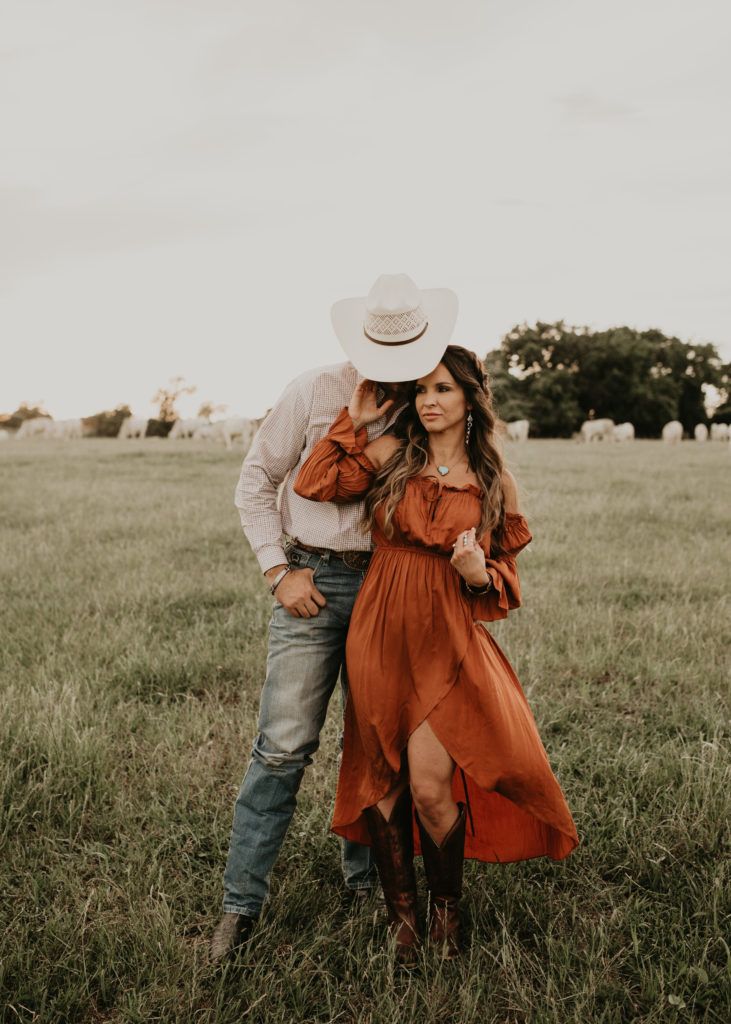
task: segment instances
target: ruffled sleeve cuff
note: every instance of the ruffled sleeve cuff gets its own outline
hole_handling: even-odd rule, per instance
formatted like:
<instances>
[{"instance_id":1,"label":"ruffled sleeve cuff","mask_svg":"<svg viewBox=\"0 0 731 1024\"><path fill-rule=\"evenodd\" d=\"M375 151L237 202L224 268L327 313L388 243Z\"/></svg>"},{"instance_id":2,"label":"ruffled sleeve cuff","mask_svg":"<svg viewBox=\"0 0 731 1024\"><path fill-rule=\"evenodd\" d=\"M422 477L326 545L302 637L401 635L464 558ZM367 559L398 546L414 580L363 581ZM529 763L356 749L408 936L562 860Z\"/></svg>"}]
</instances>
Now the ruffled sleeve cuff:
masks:
<instances>
[{"instance_id":1,"label":"ruffled sleeve cuff","mask_svg":"<svg viewBox=\"0 0 731 1024\"><path fill-rule=\"evenodd\" d=\"M368 443L367 429L364 425L356 433L353 421L345 406L332 424L325 439L339 445L345 453L361 457L357 460L362 463L372 473L376 471L373 465L363 451Z\"/></svg>"},{"instance_id":2,"label":"ruffled sleeve cuff","mask_svg":"<svg viewBox=\"0 0 731 1024\"><path fill-rule=\"evenodd\" d=\"M491 588L483 595L472 595L467 592L470 602L473 618L477 621L494 621L507 617L508 612L521 606L521 590L516 561L516 555L531 542L532 536L524 516L519 513L506 513L502 541L502 546L506 554L499 558L486 557L486 569L492 582Z\"/></svg>"},{"instance_id":3,"label":"ruffled sleeve cuff","mask_svg":"<svg viewBox=\"0 0 731 1024\"><path fill-rule=\"evenodd\" d=\"M503 548L512 555L515 556L531 542L532 536L525 518L521 513L506 512L505 517L502 544Z\"/></svg>"},{"instance_id":4,"label":"ruffled sleeve cuff","mask_svg":"<svg viewBox=\"0 0 731 1024\"><path fill-rule=\"evenodd\" d=\"M520 607L521 601L520 586L514 561L511 557L498 560L486 560L486 570L493 584L485 594L471 594L465 589L470 605L473 619L477 621L494 621L506 618L510 610Z\"/></svg>"}]
</instances>

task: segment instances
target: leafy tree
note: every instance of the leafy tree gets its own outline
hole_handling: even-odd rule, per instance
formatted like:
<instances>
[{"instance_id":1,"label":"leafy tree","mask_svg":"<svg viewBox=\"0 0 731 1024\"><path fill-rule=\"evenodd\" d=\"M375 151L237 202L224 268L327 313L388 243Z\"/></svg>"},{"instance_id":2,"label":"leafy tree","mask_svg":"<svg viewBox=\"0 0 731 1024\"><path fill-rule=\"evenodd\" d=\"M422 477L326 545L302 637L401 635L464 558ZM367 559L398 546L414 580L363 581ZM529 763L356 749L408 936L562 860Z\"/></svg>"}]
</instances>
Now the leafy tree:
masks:
<instances>
[{"instance_id":1,"label":"leafy tree","mask_svg":"<svg viewBox=\"0 0 731 1024\"><path fill-rule=\"evenodd\" d=\"M197 415L199 417L209 420L218 413L223 413L227 409L227 405L223 404L216 405L210 401L202 403L198 410Z\"/></svg>"},{"instance_id":2,"label":"leafy tree","mask_svg":"<svg viewBox=\"0 0 731 1024\"><path fill-rule=\"evenodd\" d=\"M528 418L529 411L527 398L518 392L516 378L511 375L505 365L501 351L489 352L484 361L485 370L488 375L496 410L500 418L506 421Z\"/></svg>"},{"instance_id":3,"label":"leafy tree","mask_svg":"<svg viewBox=\"0 0 731 1024\"><path fill-rule=\"evenodd\" d=\"M583 418L577 396L575 375L565 367L551 373L537 374L530 383L530 406L528 415L524 417L530 421L532 433L537 436L550 437L569 437L577 428Z\"/></svg>"},{"instance_id":4,"label":"leafy tree","mask_svg":"<svg viewBox=\"0 0 731 1024\"><path fill-rule=\"evenodd\" d=\"M19 407L12 413L0 414L0 426L9 430L18 430L25 420L37 418L44 418L53 419L49 414L41 405L31 406L26 403L21 403Z\"/></svg>"},{"instance_id":5,"label":"leafy tree","mask_svg":"<svg viewBox=\"0 0 731 1024\"><path fill-rule=\"evenodd\" d=\"M184 395L193 394L196 390L196 386L185 385L183 376L171 378L169 388L159 388L151 400L158 405L159 410L157 419L165 423L174 423L178 416L175 406L179 398Z\"/></svg>"},{"instance_id":6,"label":"leafy tree","mask_svg":"<svg viewBox=\"0 0 731 1024\"><path fill-rule=\"evenodd\" d=\"M721 366L719 373L719 382L716 386L718 390L718 399L712 414L712 422L731 424L731 362Z\"/></svg>"},{"instance_id":7,"label":"leafy tree","mask_svg":"<svg viewBox=\"0 0 731 1024\"><path fill-rule=\"evenodd\" d=\"M586 418L610 417L618 422L632 421L639 436L657 437L665 421L678 418L690 433L696 423L706 421L704 389L711 384L718 387L730 379L713 344L691 345L656 330L640 332L624 326L594 333L585 327L570 327L561 322L518 325L503 338L500 348L487 355L485 363L492 380L498 410L504 419L529 418L532 436L570 436Z\"/></svg>"}]
</instances>

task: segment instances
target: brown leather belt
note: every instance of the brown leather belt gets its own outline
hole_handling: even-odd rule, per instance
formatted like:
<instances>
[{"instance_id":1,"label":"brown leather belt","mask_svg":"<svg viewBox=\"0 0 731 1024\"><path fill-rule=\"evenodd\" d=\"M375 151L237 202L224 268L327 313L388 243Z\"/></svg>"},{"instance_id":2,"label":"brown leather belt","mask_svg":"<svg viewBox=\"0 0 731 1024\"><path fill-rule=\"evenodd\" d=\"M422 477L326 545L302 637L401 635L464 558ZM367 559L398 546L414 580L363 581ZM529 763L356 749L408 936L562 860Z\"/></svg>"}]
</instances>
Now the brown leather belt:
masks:
<instances>
[{"instance_id":1,"label":"brown leather belt","mask_svg":"<svg viewBox=\"0 0 731 1024\"><path fill-rule=\"evenodd\" d=\"M371 551L358 550L344 551L336 551L332 549L320 548L304 544L297 540L293 540L293 546L310 553L318 554L323 557L342 560L348 568L358 571L364 571L368 568L372 555Z\"/></svg>"}]
</instances>

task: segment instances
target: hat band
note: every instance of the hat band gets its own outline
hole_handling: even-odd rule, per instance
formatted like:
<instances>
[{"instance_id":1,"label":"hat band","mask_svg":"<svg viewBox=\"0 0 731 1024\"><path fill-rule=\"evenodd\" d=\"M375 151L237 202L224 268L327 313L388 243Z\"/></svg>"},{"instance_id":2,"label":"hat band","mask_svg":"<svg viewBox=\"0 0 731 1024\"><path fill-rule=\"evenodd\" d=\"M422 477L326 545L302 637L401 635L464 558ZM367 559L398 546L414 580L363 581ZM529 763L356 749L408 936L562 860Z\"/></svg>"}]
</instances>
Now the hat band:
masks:
<instances>
[{"instance_id":1,"label":"hat band","mask_svg":"<svg viewBox=\"0 0 731 1024\"><path fill-rule=\"evenodd\" d=\"M426 318L422 305L418 303L415 307L392 313L377 313L366 310L364 321L364 330L366 335L370 340L386 343L404 343L414 340L423 333L426 327Z\"/></svg>"},{"instance_id":2,"label":"hat band","mask_svg":"<svg viewBox=\"0 0 731 1024\"><path fill-rule=\"evenodd\" d=\"M419 339L426 331L428 327L428 320L424 325L423 329L416 336L400 340L385 340L373 337L364 329L364 335L371 341L377 344L387 346L400 346L409 344Z\"/></svg>"}]
</instances>

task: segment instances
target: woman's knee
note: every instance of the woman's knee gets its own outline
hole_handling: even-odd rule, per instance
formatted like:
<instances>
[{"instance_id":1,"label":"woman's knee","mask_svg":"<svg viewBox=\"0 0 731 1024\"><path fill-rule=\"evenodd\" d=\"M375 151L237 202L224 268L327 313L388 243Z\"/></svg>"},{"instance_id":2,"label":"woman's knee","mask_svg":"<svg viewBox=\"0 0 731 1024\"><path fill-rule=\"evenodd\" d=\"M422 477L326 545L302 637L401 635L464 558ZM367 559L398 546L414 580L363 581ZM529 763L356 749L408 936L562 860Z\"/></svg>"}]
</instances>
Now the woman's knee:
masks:
<instances>
[{"instance_id":1,"label":"woman's knee","mask_svg":"<svg viewBox=\"0 0 731 1024\"><path fill-rule=\"evenodd\" d=\"M438 814L451 800L451 785L445 780L434 777L416 777L412 776L411 781L412 798L418 812L422 815L427 817L433 814Z\"/></svg>"}]
</instances>

